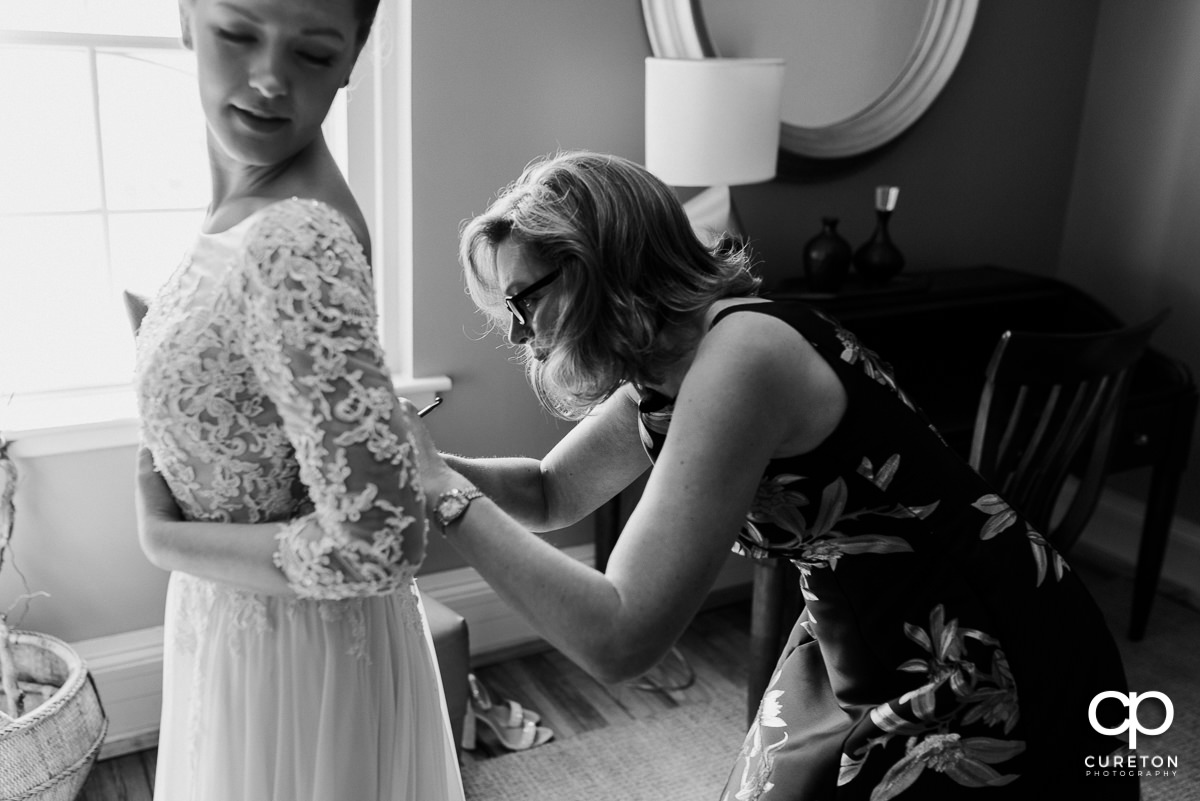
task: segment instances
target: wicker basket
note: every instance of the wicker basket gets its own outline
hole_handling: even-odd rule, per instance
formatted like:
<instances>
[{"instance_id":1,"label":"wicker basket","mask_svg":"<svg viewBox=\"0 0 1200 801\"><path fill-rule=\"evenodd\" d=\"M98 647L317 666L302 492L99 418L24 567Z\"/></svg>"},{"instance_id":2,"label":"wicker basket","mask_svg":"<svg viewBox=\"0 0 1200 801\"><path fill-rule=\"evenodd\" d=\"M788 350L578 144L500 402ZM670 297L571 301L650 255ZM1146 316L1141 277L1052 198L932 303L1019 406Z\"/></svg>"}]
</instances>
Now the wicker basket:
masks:
<instances>
[{"instance_id":1,"label":"wicker basket","mask_svg":"<svg viewBox=\"0 0 1200 801\"><path fill-rule=\"evenodd\" d=\"M38 633L13 631L9 640L20 681L58 687L43 704L0 727L0 801L71 801L79 792L104 740L108 725L99 698L83 661L67 644L53 637Z\"/></svg>"}]
</instances>

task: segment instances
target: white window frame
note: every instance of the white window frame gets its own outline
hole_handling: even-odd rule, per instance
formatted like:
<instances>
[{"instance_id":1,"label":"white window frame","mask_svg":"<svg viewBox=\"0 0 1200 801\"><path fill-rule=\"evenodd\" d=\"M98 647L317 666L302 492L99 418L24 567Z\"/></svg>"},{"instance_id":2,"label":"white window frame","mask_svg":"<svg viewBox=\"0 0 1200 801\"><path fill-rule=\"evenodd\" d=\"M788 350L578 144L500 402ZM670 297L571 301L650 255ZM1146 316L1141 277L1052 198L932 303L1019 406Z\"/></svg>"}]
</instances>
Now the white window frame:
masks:
<instances>
[{"instance_id":1,"label":"white window frame","mask_svg":"<svg viewBox=\"0 0 1200 801\"><path fill-rule=\"evenodd\" d=\"M348 177L372 232L372 257L382 342L398 393L416 398L450 390L452 381L444 375L418 378L413 375L414 316L413 311L411 83L411 0L381 0L372 44L363 53L353 79L352 100L348 104ZM12 454L27 457L127 446L138 442L138 419L132 386L122 386L0 398L0 432L12 445ZM176 38L90 34L0 31L0 43L62 45L93 47L148 47L169 49L180 45Z\"/></svg>"}]
</instances>

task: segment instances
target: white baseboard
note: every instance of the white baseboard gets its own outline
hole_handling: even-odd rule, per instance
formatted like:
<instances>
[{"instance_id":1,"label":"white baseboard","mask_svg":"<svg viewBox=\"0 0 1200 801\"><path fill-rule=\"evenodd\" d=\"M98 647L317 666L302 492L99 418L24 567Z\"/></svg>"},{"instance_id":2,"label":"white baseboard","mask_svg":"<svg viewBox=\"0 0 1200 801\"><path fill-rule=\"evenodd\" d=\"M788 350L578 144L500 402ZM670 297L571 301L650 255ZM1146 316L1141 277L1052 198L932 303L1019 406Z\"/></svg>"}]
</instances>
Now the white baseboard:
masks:
<instances>
[{"instance_id":1,"label":"white baseboard","mask_svg":"<svg viewBox=\"0 0 1200 801\"><path fill-rule=\"evenodd\" d=\"M154 627L72 643L73 647L87 663L109 720L109 730L99 758L104 759L156 745L161 706L162 682L163 627ZM529 645L539 639L531 627L505 604L472 568L461 568L418 577L421 591L452 608L467 620L472 658ZM749 560L730 557L713 590L723 590L750 582L752 574ZM592 544L564 548L564 552L586 565L594 564Z\"/></svg>"},{"instance_id":2,"label":"white baseboard","mask_svg":"<svg viewBox=\"0 0 1200 801\"><path fill-rule=\"evenodd\" d=\"M72 643L72 647L85 661L92 676L109 723L106 739L98 758L102 759L151 746L157 741L162 695L163 627L158 626Z\"/></svg>"}]
</instances>

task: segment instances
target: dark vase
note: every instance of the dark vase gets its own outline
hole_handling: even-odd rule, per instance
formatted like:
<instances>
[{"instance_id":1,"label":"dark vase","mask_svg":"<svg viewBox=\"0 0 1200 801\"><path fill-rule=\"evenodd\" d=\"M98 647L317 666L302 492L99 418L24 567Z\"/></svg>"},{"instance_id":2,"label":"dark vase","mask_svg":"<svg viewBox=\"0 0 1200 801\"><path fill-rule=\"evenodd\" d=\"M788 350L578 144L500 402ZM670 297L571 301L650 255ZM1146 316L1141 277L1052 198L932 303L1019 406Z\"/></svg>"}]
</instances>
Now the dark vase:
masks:
<instances>
[{"instance_id":1,"label":"dark vase","mask_svg":"<svg viewBox=\"0 0 1200 801\"><path fill-rule=\"evenodd\" d=\"M838 218L826 217L822 219L822 230L805 244L803 255L803 265L808 289L821 292L835 292L839 290L849 273L852 259L852 250L850 244L837 233Z\"/></svg>"},{"instance_id":2,"label":"dark vase","mask_svg":"<svg viewBox=\"0 0 1200 801\"><path fill-rule=\"evenodd\" d=\"M905 262L903 255L891 240L888 226L898 193L898 189L894 187L878 187L876 193L876 205L877 225L870 239L854 253L854 268L865 283L881 284L889 281L901 271Z\"/></svg>"}]
</instances>

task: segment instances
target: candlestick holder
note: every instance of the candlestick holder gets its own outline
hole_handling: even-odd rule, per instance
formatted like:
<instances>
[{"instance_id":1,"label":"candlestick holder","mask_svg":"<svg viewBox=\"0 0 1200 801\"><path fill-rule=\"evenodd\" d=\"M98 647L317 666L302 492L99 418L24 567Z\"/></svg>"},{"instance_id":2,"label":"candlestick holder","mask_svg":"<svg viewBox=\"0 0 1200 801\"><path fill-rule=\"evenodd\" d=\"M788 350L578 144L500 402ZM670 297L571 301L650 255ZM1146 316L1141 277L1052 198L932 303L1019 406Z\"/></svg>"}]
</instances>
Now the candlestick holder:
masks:
<instances>
[{"instance_id":1,"label":"candlestick holder","mask_svg":"<svg viewBox=\"0 0 1200 801\"><path fill-rule=\"evenodd\" d=\"M892 242L889 231L889 219L895 208L900 188L892 186L877 186L875 192L876 226L871 238L855 252L853 261L855 270L865 283L880 284L889 281L902 270L905 263L904 256Z\"/></svg>"}]
</instances>

